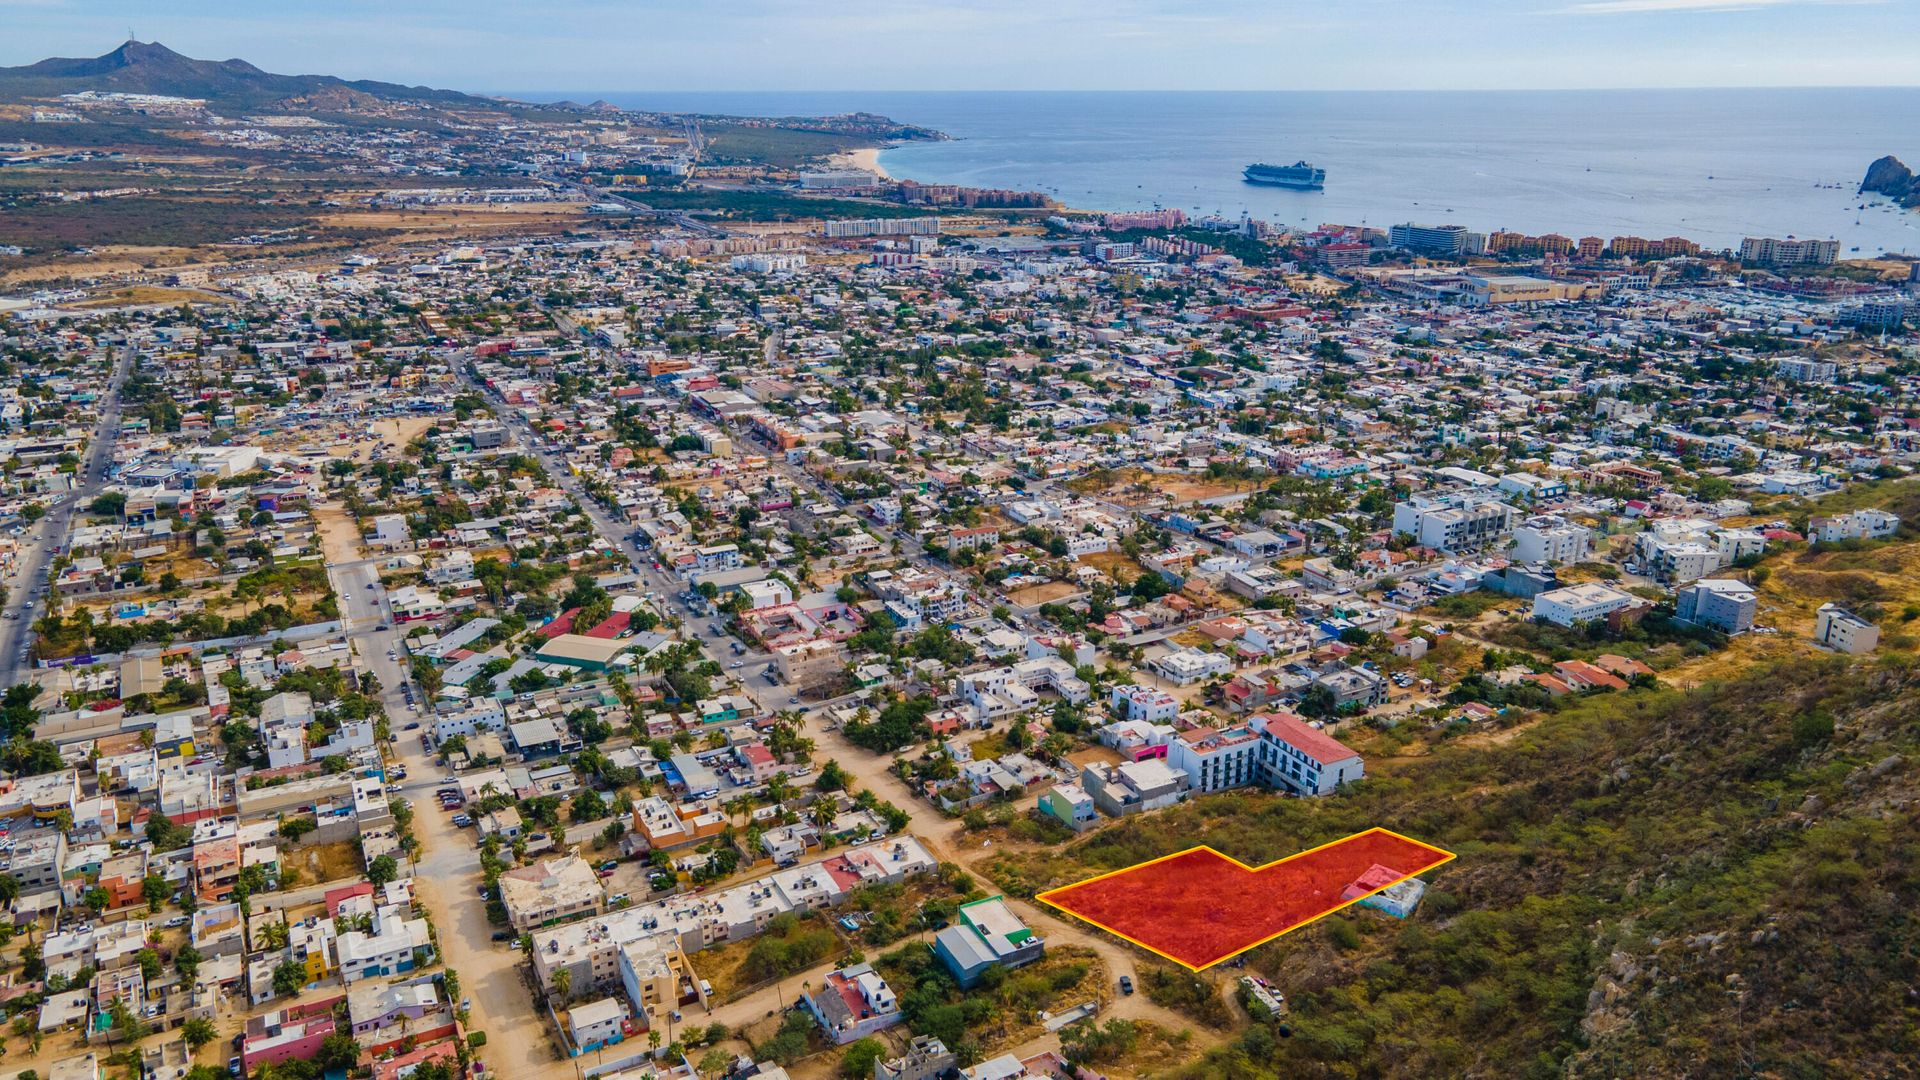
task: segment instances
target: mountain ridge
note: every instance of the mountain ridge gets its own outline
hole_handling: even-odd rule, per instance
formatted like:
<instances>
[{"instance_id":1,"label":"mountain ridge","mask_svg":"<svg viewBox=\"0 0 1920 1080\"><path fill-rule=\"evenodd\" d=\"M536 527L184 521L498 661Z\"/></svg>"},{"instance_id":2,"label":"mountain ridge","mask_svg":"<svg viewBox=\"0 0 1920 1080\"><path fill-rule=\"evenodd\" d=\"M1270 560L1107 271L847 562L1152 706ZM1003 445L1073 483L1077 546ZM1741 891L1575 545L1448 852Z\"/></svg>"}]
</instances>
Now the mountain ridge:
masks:
<instances>
[{"instance_id":1,"label":"mountain ridge","mask_svg":"<svg viewBox=\"0 0 1920 1080\"><path fill-rule=\"evenodd\" d=\"M268 72L243 59L204 60L186 56L160 43L130 40L99 57L53 57L23 66L0 68L0 99L51 97L90 90L199 98L214 104L257 108L326 91L349 90L394 103L497 105L505 102L455 91L370 80L349 80L329 75L287 75Z\"/></svg>"}]
</instances>

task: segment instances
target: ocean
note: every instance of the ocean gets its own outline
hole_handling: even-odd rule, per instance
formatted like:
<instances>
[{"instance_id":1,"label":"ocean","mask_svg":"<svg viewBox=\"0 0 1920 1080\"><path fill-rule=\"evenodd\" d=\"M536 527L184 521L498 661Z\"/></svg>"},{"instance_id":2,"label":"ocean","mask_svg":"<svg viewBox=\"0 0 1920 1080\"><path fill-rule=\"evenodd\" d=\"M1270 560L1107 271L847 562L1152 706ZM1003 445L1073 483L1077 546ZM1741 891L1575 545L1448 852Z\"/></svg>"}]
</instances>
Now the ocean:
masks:
<instances>
[{"instance_id":1,"label":"ocean","mask_svg":"<svg viewBox=\"0 0 1920 1080\"><path fill-rule=\"evenodd\" d=\"M1100 211L1179 207L1193 214L1251 215L1284 225L1428 223L1578 236L1685 236L1713 249L1735 247L1745 235L1838 238L1843 256L1920 251L1920 214L1854 192L1870 162L1888 153L1920 166L1920 89L1800 89L1495 92L659 92L516 95L550 100L602 98L626 107L755 116L814 115L868 111L947 132L953 141L890 147L879 159L889 173L926 182L1044 190L1064 205ZM1240 171L1255 160L1285 165L1300 158L1328 170L1324 192L1300 192L1246 184Z\"/></svg>"}]
</instances>

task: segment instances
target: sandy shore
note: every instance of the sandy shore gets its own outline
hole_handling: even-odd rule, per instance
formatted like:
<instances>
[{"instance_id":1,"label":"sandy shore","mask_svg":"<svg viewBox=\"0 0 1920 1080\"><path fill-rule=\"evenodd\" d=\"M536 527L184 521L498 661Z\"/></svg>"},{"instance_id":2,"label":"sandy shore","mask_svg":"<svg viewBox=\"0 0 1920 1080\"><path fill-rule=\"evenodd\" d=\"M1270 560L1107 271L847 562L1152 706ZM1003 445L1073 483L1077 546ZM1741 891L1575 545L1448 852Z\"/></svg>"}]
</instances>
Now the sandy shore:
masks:
<instances>
[{"instance_id":1,"label":"sandy shore","mask_svg":"<svg viewBox=\"0 0 1920 1080\"><path fill-rule=\"evenodd\" d=\"M873 172L885 181L893 179L880 165L879 158L882 148L875 147L845 151L832 155L828 161L829 167L837 169L859 169Z\"/></svg>"}]
</instances>

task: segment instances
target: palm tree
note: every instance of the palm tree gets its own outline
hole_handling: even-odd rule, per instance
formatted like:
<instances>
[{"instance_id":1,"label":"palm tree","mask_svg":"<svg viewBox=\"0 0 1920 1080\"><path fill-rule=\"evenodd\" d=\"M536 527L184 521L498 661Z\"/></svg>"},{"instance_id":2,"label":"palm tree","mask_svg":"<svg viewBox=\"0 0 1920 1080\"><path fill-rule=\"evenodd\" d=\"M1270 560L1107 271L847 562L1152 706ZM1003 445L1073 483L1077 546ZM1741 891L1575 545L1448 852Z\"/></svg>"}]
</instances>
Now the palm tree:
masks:
<instances>
[{"instance_id":1,"label":"palm tree","mask_svg":"<svg viewBox=\"0 0 1920 1080\"><path fill-rule=\"evenodd\" d=\"M811 823L826 831L831 829L837 820L838 808L836 800L829 798L821 798L814 803L809 816Z\"/></svg>"},{"instance_id":2,"label":"palm tree","mask_svg":"<svg viewBox=\"0 0 1920 1080\"><path fill-rule=\"evenodd\" d=\"M553 987L555 994L563 1003L570 998L571 984L571 971L564 969L556 971L553 976Z\"/></svg>"},{"instance_id":3,"label":"palm tree","mask_svg":"<svg viewBox=\"0 0 1920 1080\"><path fill-rule=\"evenodd\" d=\"M780 804L793 794L793 788L786 778L785 773L776 773L767 783L766 788L769 799L775 804Z\"/></svg>"}]
</instances>

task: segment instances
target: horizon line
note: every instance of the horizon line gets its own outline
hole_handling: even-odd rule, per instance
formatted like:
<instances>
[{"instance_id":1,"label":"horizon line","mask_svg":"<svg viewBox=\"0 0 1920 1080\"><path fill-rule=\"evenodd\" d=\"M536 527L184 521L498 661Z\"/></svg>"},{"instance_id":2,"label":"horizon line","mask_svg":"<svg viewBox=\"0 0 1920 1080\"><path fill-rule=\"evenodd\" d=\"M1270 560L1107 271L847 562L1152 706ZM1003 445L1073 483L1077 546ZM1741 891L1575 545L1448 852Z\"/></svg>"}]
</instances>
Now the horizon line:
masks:
<instances>
[{"instance_id":1,"label":"horizon line","mask_svg":"<svg viewBox=\"0 0 1920 1080\"><path fill-rule=\"evenodd\" d=\"M1920 84L1838 83L1811 83L1803 84L1718 84L1542 87L1462 87L1214 88L954 88L763 88L757 89L702 87L698 88L568 89L468 90L469 94L500 97L522 94L573 96L584 94L607 95L714 93L721 94L995 94L1151 94L1392 93L1598 93L1701 91L1846 90L1920 90Z\"/></svg>"}]
</instances>

